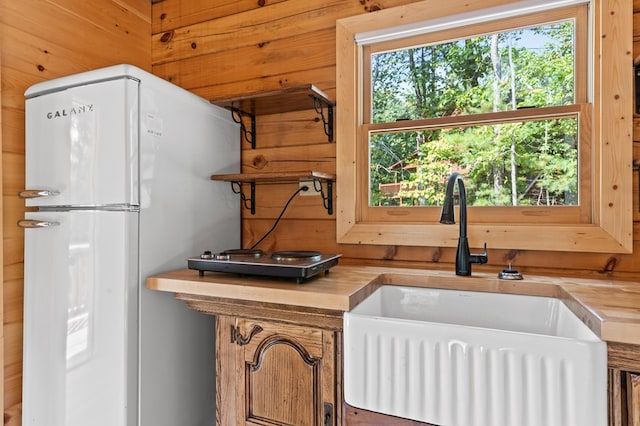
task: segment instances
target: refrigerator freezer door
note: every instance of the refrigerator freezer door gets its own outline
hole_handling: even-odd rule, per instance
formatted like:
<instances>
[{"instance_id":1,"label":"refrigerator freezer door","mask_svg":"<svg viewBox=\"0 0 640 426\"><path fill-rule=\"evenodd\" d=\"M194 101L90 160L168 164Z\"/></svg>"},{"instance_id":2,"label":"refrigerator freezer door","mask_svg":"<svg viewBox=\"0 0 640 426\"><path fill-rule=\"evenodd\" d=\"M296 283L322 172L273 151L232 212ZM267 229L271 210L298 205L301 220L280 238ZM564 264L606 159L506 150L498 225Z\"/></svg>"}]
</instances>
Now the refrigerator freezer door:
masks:
<instances>
[{"instance_id":1,"label":"refrigerator freezer door","mask_svg":"<svg viewBox=\"0 0 640 426\"><path fill-rule=\"evenodd\" d=\"M136 396L137 310L137 254L138 212L73 211L69 212L35 212L26 214L26 220L50 225L25 230L24 348L23 393L23 426L123 426L136 424L137 412Z\"/></svg>"},{"instance_id":2,"label":"refrigerator freezer door","mask_svg":"<svg viewBox=\"0 0 640 426\"><path fill-rule=\"evenodd\" d=\"M116 79L58 90L26 100L26 191L22 196L27 199L26 206L72 206L138 205L138 81L123 77Z\"/></svg>"}]
</instances>

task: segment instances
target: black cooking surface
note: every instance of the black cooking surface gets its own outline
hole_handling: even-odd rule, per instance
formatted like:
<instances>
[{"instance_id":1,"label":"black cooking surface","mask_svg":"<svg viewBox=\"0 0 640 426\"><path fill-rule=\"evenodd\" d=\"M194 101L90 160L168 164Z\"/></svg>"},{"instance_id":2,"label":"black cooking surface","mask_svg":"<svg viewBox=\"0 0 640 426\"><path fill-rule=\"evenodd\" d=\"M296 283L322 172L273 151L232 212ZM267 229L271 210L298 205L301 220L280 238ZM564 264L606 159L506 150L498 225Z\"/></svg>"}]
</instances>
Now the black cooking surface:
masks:
<instances>
[{"instance_id":1,"label":"black cooking surface","mask_svg":"<svg viewBox=\"0 0 640 426\"><path fill-rule=\"evenodd\" d=\"M201 277L205 271L232 273L242 275L256 275L280 278L294 278L297 283L301 283L305 280L323 272L328 273L329 269L337 264L340 254L324 254L314 251L285 251L275 252L271 254L259 250L233 249L218 253L204 252L200 257L187 259L189 269L198 270Z\"/></svg>"}]
</instances>

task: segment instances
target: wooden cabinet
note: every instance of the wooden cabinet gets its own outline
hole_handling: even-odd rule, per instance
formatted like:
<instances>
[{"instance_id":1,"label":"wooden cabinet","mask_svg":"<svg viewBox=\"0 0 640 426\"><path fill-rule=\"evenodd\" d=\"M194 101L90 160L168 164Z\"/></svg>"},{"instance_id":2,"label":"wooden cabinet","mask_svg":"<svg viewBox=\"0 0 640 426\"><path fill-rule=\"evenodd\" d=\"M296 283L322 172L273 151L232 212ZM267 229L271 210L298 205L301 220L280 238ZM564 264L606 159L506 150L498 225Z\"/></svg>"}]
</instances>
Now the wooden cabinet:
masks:
<instances>
[{"instance_id":1,"label":"wooden cabinet","mask_svg":"<svg viewBox=\"0 0 640 426\"><path fill-rule=\"evenodd\" d=\"M198 295L178 293L175 298L185 301L188 307L200 312L216 315L216 423L221 426L236 425L336 425L368 426L381 425L423 425L424 423L369 412L345 405L342 393L342 310L335 310ZM609 426L640 426L640 345L608 342ZM258 285L253 288L242 286L243 292L256 291L262 287ZM298 295L290 299L301 303L306 300Z\"/></svg>"},{"instance_id":2,"label":"wooden cabinet","mask_svg":"<svg viewBox=\"0 0 640 426\"><path fill-rule=\"evenodd\" d=\"M608 374L609 390L609 426L640 426L640 346L635 345L617 344L608 344L609 368Z\"/></svg>"},{"instance_id":3,"label":"wooden cabinet","mask_svg":"<svg viewBox=\"0 0 640 426\"><path fill-rule=\"evenodd\" d=\"M219 412L219 424L250 425L286 425L315 426L334 425L336 414L336 341L334 331L268 321L225 316L219 316L216 331L218 357L225 355L218 362L218 400L222 406L230 407L228 411L234 411L235 419L224 420L226 413Z\"/></svg>"},{"instance_id":4,"label":"wooden cabinet","mask_svg":"<svg viewBox=\"0 0 640 426\"><path fill-rule=\"evenodd\" d=\"M609 368L609 426L640 426L640 372L632 372Z\"/></svg>"},{"instance_id":5,"label":"wooden cabinet","mask_svg":"<svg viewBox=\"0 0 640 426\"><path fill-rule=\"evenodd\" d=\"M333 426L342 425L342 332L342 312L292 306L191 296L180 294L178 298L186 301L188 306L198 311L216 315L216 417L218 425L257 425Z\"/></svg>"}]
</instances>

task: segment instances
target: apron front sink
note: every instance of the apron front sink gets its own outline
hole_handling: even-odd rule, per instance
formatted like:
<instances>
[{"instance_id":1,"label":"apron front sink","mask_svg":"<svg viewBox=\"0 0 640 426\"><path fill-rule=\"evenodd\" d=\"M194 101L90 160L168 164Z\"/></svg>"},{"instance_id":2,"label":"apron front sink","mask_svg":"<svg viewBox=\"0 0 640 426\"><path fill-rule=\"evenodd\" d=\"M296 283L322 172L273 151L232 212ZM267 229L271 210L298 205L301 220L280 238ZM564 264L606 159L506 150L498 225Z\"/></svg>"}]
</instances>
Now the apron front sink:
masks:
<instances>
[{"instance_id":1,"label":"apron front sink","mask_svg":"<svg viewBox=\"0 0 640 426\"><path fill-rule=\"evenodd\" d=\"M607 424L606 345L557 298L388 285L380 288L344 316L345 401L354 407L445 426L603 426Z\"/></svg>"}]
</instances>

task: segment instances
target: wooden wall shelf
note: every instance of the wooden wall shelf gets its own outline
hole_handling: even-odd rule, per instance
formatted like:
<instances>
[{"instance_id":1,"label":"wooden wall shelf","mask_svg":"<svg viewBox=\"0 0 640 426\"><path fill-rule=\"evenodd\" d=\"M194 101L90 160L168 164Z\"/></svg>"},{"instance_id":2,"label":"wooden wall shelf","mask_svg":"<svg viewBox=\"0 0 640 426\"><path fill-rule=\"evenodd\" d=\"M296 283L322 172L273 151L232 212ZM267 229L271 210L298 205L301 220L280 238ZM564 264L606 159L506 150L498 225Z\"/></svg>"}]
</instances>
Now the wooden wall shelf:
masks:
<instances>
[{"instance_id":1,"label":"wooden wall shelf","mask_svg":"<svg viewBox=\"0 0 640 426\"><path fill-rule=\"evenodd\" d=\"M230 109L238 109L242 111L257 116L311 109L313 98L317 98L327 104L335 107L335 102L329 98L326 94L312 84L288 88L275 91L261 92L251 93L240 96L224 99L214 100L210 101L216 105Z\"/></svg>"},{"instance_id":2,"label":"wooden wall shelf","mask_svg":"<svg viewBox=\"0 0 640 426\"><path fill-rule=\"evenodd\" d=\"M244 139L255 149L256 142L255 121L256 116L304 110L314 108L321 117L324 125L324 130L329 142L333 142L334 136L334 110L335 102L319 89L311 84L301 86L286 88L274 91L250 93L235 97L210 101L214 104L231 110L234 121L240 124ZM249 117L252 128L247 129L242 117Z\"/></svg>"},{"instance_id":3,"label":"wooden wall shelf","mask_svg":"<svg viewBox=\"0 0 640 426\"><path fill-rule=\"evenodd\" d=\"M315 189L319 192L322 198L324 206L329 215L333 214L333 183L335 180L335 175L316 171L303 171L301 172L286 172L235 174L217 174L211 176L211 180L230 182L233 192L240 195L245 208L251 211L251 214L255 214L255 189L257 184L269 184L290 183L306 181L312 181ZM242 191L242 184L250 184L250 195L248 198Z\"/></svg>"},{"instance_id":4,"label":"wooden wall shelf","mask_svg":"<svg viewBox=\"0 0 640 426\"><path fill-rule=\"evenodd\" d=\"M316 171L303 171L301 172L284 172L262 173L221 174L213 175L211 176L211 180L244 183L287 183L311 180L335 180L335 175Z\"/></svg>"}]
</instances>

